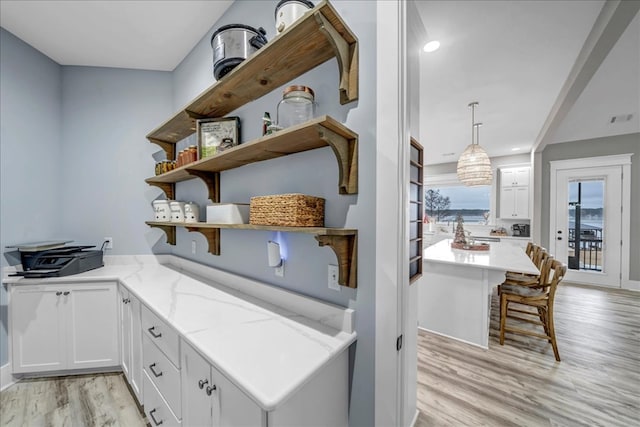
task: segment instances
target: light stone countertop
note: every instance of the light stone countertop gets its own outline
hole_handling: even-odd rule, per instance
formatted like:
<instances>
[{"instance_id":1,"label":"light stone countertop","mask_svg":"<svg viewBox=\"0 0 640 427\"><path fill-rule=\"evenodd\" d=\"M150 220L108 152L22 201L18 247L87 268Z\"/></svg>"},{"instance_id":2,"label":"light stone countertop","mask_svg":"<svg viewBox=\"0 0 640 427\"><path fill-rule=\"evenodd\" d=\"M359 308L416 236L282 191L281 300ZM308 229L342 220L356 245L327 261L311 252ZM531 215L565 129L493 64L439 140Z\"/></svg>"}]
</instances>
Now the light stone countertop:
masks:
<instances>
[{"instance_id":1,"label":"light stone countertop","mask_svg":"<svg viewBox=\"0 0 640 427\"><path fill-rule=\"evenodd\" d=\"M45 279L28 279L4 276L3 282L14 285L21 284L63 283L67 284L103 281L118 281L133 293L145 305L169 324L220 371L266 411L273 410L290 397L326 365L357 339L353 326L353 310L329 304L173 256L147 256L112 265L105 260L105 267L71 276Z\"/></svg>"},{"instance_id":2,"label":"light stone countertop","mask_svg":"<svg viewBox=\"0 0 640 427\"><path fill-rule=\"evenodd\" d=\"M489 251L476 251L451 248L452 239L445 239L425 249L423 255L423 259L425 263L430 262L437 263L461 265L503 271L513 271L530 274L540 274L538 270L522 248L511 243L501 242L488 242L490 247Z\"/></svg>"}]
</instances>

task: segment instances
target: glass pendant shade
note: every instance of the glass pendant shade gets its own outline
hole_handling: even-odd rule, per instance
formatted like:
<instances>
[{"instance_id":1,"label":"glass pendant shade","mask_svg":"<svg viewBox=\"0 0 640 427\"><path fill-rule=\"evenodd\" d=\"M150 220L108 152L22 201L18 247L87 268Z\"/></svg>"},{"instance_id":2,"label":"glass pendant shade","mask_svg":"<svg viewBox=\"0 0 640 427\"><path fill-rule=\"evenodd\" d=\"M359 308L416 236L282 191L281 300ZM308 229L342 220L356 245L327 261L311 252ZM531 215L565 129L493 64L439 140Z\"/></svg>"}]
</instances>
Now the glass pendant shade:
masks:
<instances>
[{"instance_id":1,"label":"glass pendant shade","mask_svg":"<svg viewBox=\"0 0 640 427\"><path fill-rule=\"evenodd\" d=\"M483 123L475 123L475 116L474 118L475 107L479 103L473 102L468 105L472 110L472 143L466 147L459 159L457 165L457 175L459 180L467 186L474 186L491 185L493 175L489 157L485 150L479 144L479 128ZM474 141L474 134L476 137Z\"/></svg>"}]
</instances>

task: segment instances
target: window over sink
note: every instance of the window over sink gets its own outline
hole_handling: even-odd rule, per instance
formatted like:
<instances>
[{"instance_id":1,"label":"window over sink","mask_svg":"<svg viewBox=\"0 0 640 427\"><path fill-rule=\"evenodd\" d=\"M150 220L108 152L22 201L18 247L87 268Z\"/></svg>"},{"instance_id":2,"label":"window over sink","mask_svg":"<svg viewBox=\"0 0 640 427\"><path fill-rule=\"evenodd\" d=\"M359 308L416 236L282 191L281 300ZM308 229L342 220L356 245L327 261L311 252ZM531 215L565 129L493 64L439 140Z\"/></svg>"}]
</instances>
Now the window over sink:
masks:
<instances>
[{"instance_id":1,"label":"window over sink","mask_svg":"<svg viewBox=\"0 0 640 427\"><path fill-rule=\"evenodd\" d=\"M425 213L428 217L429 222L441 224L455 221L458 214L462 215L463 219L466 224L487 224L490 218L491 200L491 196L492 186L482 186L470 187L460 184L454 177L450 180L438 180L438 182L430 182L428 178L425 188Z\"/></svg>"}]
</instances>

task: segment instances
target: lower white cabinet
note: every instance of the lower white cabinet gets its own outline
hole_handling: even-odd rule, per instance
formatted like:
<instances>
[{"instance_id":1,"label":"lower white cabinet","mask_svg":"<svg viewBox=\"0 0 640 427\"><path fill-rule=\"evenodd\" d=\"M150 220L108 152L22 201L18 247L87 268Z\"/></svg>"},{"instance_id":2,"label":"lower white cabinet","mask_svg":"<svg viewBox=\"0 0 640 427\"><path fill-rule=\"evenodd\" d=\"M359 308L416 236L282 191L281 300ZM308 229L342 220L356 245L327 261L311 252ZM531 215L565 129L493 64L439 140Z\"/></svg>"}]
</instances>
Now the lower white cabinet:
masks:
<instances>
[{"instance_id":1,"label":"lower white cabinet","mask_svg":"<svg viewBox=\"0 0 640 427\"><path fill-rule=\"evenodd\" d=\"M252 400L214 367L191 346L183 340L181 344L182 390L182 422L184 426L231 427L249 426L258 427L273 427L288 426L293 427L330 426L335 427L348 426L348 352L344 351L325 367L289 399L273 411L264 411Z\"/></svg>"},{"instance_id":2,"label":"lower white cabinet","mask_svg":"<svg viewBox=\"0 0 640 427\"><path fill-rule=\"evenodd\" d=\"M181 421L177 419L158 389L153 382L146 371L143 373L144 389L144 395L143 399L145 415L147 415L150 425L156 427L161 425L164 427L179 426L181 425ZM186 426L195 427L200 427L198 424L185 424Z\"/></svg>"},{"instance_id":3,"label":"lower white cabinet","mask_svg":"<svg viewBox=\"0 0 640 427\"><path fill-rule=\"evenodd\" d=\"M118 366L120 364L118 336L118 327L117 284L109 282L67 285L63 284L24 285L12 286L10 290L10 312L13 373L27 373Z\"/></svg>"},{"instance_id":4,"label":"lower white cabinet","mask_svg":"<svg viewBox=\"0 0 640 427\"><path fill-rule=\"evenodd\" d=\"M120 285L118 298L120 305L120 326L121 348L121 359L123 371L127 380L137 399L142 404L143 383L142 360L141 303L140 301L125 288Z\"/></svg>"}]
</instances>

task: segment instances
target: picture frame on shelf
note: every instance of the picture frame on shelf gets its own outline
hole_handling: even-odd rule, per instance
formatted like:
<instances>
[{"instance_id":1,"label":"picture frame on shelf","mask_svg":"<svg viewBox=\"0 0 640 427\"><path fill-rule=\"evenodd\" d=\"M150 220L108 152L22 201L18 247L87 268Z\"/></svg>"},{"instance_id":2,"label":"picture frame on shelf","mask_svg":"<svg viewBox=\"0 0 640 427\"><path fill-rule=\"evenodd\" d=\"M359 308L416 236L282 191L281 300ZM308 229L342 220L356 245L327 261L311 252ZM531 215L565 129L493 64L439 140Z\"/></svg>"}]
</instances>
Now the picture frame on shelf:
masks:
<instances>
[{"instance_id":1,"label":"picture frame on shelf","mask_svg":"<svg viewBox=\"0 0 640 427\"><path fill-rule=\"evenodd\" d=\"M213 156L227 149L231 148L240 144L240 118L235 117L207 118L196 120L196 129L198 141L198 149L199 159L202 159Z\"/></svg>"}]
</instances>

